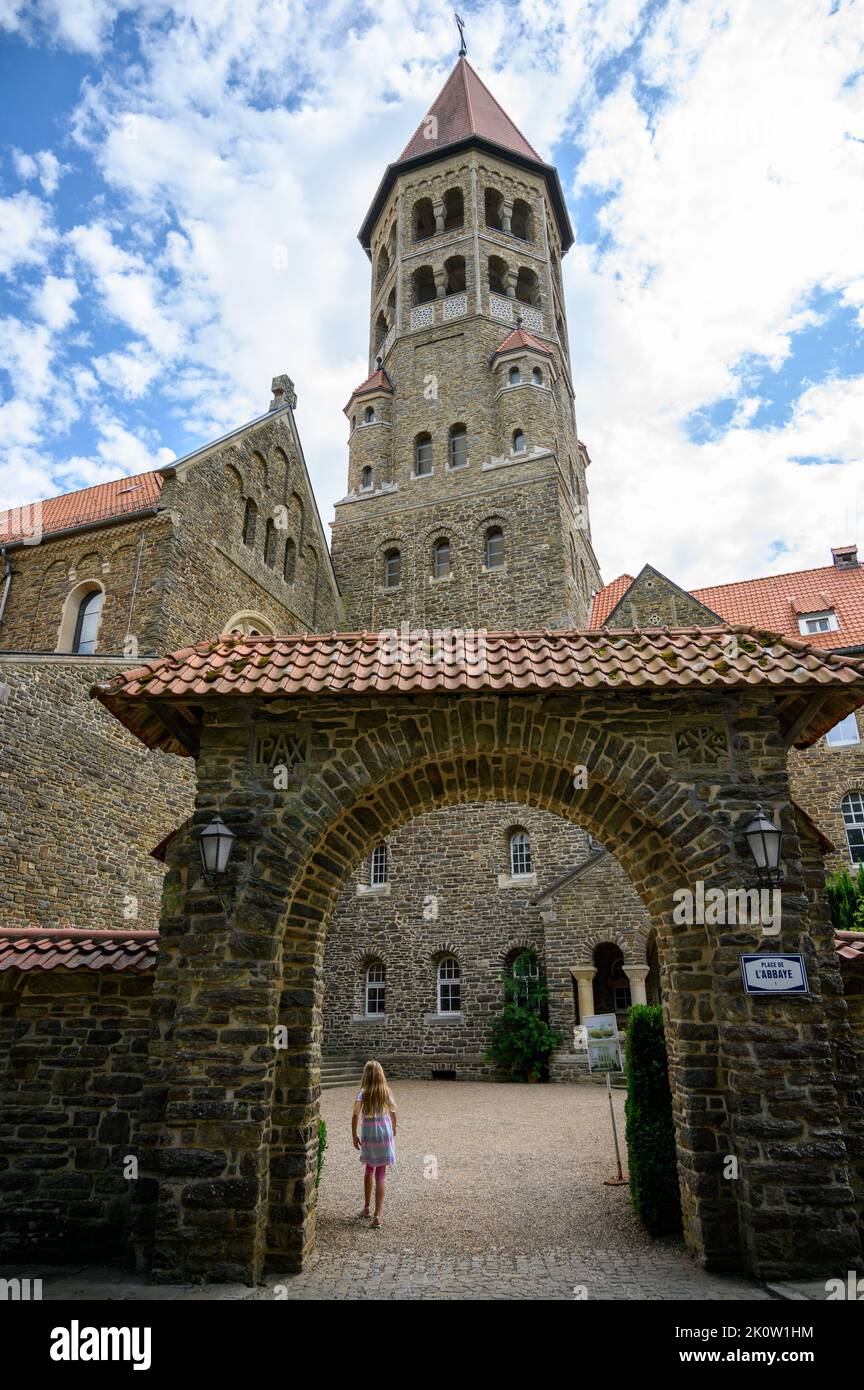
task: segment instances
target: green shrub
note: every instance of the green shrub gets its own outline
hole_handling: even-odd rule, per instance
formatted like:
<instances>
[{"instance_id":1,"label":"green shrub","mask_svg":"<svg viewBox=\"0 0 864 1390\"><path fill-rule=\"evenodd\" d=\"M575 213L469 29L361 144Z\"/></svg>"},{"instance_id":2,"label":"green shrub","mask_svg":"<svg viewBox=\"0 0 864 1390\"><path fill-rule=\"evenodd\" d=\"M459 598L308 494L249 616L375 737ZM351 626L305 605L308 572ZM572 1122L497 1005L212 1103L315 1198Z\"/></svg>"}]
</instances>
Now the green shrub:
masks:
<instances>
[{"instance_id":1,"label":"green shrub","mask_svg":"<svg viewBox=\"0 0 864 1390\"><path fill-rule=\"evenodd\" d=\"M324 1163L324 1158L327 1145L327 1131L325 1121L319 1117L318 1128L317 1165L316 1186L319 1184Z\"/></svg>"},{"instance_id":2,"label":"green shrub","mask_svg":"<svg viewBox=\"0 0 864 1390\"><path fill-rule=\"evenodd\" d=\"M626 1138L629 1156L630 1188L634 1209L648 1232L653 1235L679 1234L682 1226L677 1160L666 1049L661 1006L634 1005L630 1010L627 1032L627 1060Z\"/></svg>"},{"instance_id":3,"label":"green shrub","mask_svg":"<svg viewBox=\"0 0 864 1390\"><path fill-rule=\"evenodd\" d=\"M490 1044L485 1054L485 1059L507 1072L515 1079L526 1080L530 1077L547 1079L549 1057L563 1040L562 1035L552 1030L542 1015L549 994L544 981L504 976L506 1002L500 1014L493 1018L490 1033Z\"/></svg>"},{"instance_id":4,"label":"green shrub","mask_svg":"<svg viewBox=\"0 0 864 1390\"><path fill-rule=\"evenodd\" d=\"M826 879L826 892L832 924L836 930L864 931L864 864L861 864L854 879L846 867Z\"/></svg>"}]
</instances>

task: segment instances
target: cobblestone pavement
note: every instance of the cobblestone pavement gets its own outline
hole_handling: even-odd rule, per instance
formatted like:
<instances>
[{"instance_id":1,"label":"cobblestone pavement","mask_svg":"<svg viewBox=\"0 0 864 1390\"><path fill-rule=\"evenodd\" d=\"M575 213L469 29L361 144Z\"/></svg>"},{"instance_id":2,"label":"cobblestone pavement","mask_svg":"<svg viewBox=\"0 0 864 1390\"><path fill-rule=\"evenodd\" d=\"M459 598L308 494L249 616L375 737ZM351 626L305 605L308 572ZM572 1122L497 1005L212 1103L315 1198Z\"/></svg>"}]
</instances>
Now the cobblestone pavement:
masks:
<instances>
[{"instance_id":1,"label":"cobblestone pavement","mask_svg":"<svg viewBox=\"0 0 864 1390\"><path fill-rule=\"evenodd\" d=\"M503 1299L732 1300L772 1297L765 1289L749 1280L706 1274L676 1245L650 1241L632 1214L628 1188L603 1185L615 1172L615 1156L606 1091L599 1086L522 1086L475 1083L394 1082L399 1111L396 1169L390 1174L382 1228L376 1232L357 1216L362 1202L362 1169L351 1143L350 1118L354 1088L335 1088L322 1095L322 1113L328 1125L328 1144L318 1208L318 1248L304 1273L255 1289L232 1285L200 1287L149 1286L137 1276L103 1270L1 1271L42 1277L46 1299L327 1299ZM614 1101L623 1151L624 1093L616 1092Z\"/></svg>"}]
</instances>

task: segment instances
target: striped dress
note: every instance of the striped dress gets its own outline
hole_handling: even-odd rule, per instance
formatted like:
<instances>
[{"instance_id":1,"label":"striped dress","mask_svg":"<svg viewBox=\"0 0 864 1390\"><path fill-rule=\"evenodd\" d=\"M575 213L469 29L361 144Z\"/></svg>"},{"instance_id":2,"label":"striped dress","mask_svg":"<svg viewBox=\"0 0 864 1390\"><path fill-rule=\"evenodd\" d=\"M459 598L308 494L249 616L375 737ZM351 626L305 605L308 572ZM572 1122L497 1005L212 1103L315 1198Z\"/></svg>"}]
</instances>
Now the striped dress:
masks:
<instances>
[{"instance_id":1,"label":"striped dress","mask_svg":"<svg viewBox=\"0 0 864 1390\"><path fill-rule=\"evenodd\" d=\"M372 1116L363 1115L361 1110L359 1132L361 1142L360 1161L364 1164L376 1167L393 1165L396 1161L395 1143L390 1112ZM362 1103L362 1090L357 1093L357 1101ZM388 1097L392 1103L392 1095L388 1090Z\"/></svg>"}]
</instances>

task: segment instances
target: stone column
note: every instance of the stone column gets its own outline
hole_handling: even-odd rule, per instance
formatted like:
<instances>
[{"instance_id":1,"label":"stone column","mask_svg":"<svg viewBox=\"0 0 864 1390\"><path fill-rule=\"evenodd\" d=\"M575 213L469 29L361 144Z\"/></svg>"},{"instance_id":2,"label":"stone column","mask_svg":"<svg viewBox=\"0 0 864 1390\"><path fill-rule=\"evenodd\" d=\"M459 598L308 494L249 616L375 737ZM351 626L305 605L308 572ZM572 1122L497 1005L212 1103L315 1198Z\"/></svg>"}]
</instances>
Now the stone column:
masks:
<instances>
[{"instance_id":1,"label":"stone column","mask_svg":"<svg viewBox=\"0 0 864 1390\"><path fill-rule=\"evenodd\" d=\"M443 268L433 270L436 289L437 298L441 299L445 297L446 293L446 272Z\"/></svg>"},{"instance_id":2,"label":"stone column","mask_svg":"<svg viewBox=\"0 0 864 1390\"><path fill-rule=\"evenodd\" d=\"M516 288L518 277L518 270L507 268L505 283L507 298L515 299L516 293Z\"/></svg>"},{"instance_id":3,"label":"stone column","mask_svg":"<svg viewBox=\"0 0 864 1390\"><path fill-rule=\"evenodd\" d=\"M597 972L595 966L586 966L582 967L570 966L570 972L577 982L579 1013L579 1024L584 1024L586 1016L594 1014L593 981Z\"/></svg>"},{"instance_id":4,"label":"stone column","mask_svg":"<svg viewBox=\"0 0 864 1390\"><path fill-rule=\"evenodd\" d=\"M647 1004L647 998L645 984L649 971L649 966L628 966L624 965L623 970L630 983L631 1001L632 1005Z\"/></svg>"},{"instance_id":5,"label":"stone column","mask_svg":"<svg viewBox=\"0 0 864 1390\"><path fill-rule=\"evenodd\" d=\"M511 230L513 207L512 202L503 201L501 205L501 213L502 229L505 233L510 234Z\"/></svg>"},{"instance_id":6,"label":"stone column","mask_svg":"<svg viewBox=\"0 0 864 1390\"><path fill-rule=\"evenodd\" d=\"M442 234L445 229L444 225L445 219L445 206L443 202L433 202L433 210L435 218L436 226L435 230L437 235Z\"/></svg>"}]
</instances>

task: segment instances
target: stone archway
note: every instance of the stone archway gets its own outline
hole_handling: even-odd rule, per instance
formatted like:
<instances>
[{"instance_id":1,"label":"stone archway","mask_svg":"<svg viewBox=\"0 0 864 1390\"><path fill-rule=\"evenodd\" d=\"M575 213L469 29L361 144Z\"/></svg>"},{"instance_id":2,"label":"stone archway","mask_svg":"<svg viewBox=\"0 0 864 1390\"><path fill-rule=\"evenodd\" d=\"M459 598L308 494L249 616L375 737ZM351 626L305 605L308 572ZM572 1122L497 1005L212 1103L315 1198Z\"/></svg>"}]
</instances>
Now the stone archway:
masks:
<instances>
[{"instance_id":1,"label":"stone archway","mask_svg":"<svg viewBox=\"0 0 864 1390\"><path fill-rule=\"evenodd\" d=\"M762 676L720 696L666 688L663 696L622 683L612 691L455 690L333 697L326 688L285 699L285 677L269 676L257 699L240 698L219 674L276 649L302 639L272 639L268 645L240 639L200 677L213 649L179 681L176 706L161 705L166 683L149 670L102 698L152 743L188 740L198 754L198 826L220 809L238 834L233 898L226 904L203 882L192 828L172 843L154 1001L153 1076L146 1097L150 1205L141 1226L156 1278L258 1279L264 1268L297 1268L314 1243L314 1181L323 948L328 919L346 874L398 825L440 806L495 799L547 809L584 827L620 860L650 915L660 951L686 1242L712 1268L744 1266L761 1275L820 1271L861 1253L831 1047L848 1044L848 1025L834 1006L831 933L806 879L786 774L782 721L801 721L801 692L759 687ZM740 831L758 798L771 807L787 831L783 931L770 945L803 951L811 979L811 997L753 1000L740 990L739 954L759 947L758 927L675 926L672 893L691 884L737 889L753 876ZM692 726L694 705L724 727L736 757L695 777L673 736L677 727ZM264 749L295 748L294 780L276 792ZM791 1107L784 1082L793 1066L813 1093ZM740 1161L735 1183L722 1175L727 1154ZM587 784L574 785L575 766L587 768ZM333 639L305 639L314 654L320 649ZM785 1161L773 1161L781 1140Z\"/></svg>"}]
</instances>

